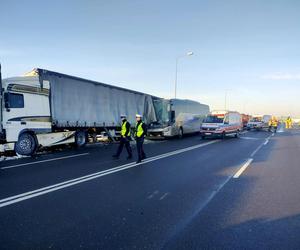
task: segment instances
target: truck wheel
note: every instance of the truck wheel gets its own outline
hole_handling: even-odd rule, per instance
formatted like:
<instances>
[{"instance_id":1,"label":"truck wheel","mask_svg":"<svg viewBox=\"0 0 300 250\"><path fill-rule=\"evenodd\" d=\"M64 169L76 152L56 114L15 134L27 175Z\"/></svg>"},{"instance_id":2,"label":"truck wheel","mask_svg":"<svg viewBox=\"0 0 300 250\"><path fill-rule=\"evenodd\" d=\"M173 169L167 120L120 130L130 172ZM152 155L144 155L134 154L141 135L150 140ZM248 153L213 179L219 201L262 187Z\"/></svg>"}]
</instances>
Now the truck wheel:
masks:
<instances>
[{"instance_id":1,"label":"truck wheel","mask_svg":"<svg viewBox=\"0 0 300 250\"><path fill-rule=\"evenodd\" d=\"M76 131L75 138L75 143L77 147L81 147L85 146L85 145L87 141L86 133L83 131L78 131L77 133Z\"/></svg>"},{"instance_id":2,"label":"truck wheel","mask_svg":"<svg viewBox=\"0 0 300 250\"><path fill-rule=\"evenodd\" d=\"M37 143L33 135L29 133L24 133L20 135L18 140L15 145L15 151L17 154L24 155L28 156L33 155L37 147Z\"/></svg>"},{"instance_id":3,"label":"truck wheel","mask_svg":"<svg viewBox=\"0 0 300 250\"><path fill-rule=\"evenodd\" d=\"M183 128L180 128L179 131L178 137L181 139L183 138Z\"/></svg>"},{"instance_id":4,"label":"truck wheel","mask_svg":"<svg viewBox=\"0 0 300 250\"><path fill-rule=\"evenodd\" d=\"M201 136L202 140L205 140L206 137L203 135Z\"/></svg>"}]
</instances>

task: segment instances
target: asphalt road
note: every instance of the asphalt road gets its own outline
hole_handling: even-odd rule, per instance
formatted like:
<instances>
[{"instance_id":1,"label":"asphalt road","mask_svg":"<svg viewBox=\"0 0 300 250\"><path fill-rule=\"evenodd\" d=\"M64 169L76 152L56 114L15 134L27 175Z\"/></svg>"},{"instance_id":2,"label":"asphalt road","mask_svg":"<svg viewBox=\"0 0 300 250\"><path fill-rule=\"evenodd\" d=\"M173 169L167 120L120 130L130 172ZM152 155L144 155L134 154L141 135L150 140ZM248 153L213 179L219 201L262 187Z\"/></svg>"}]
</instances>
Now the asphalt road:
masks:
<instances>
[{"instance_id":1,"label":"asphalt road","mask_svg":"<svg viewBox=\"0 0 300 250\"><path fill-rule=\"evenodd\" d=\"M86 147L80 150L69 150L40 156L35 159L28 158L0 163L0 249L238 249L300 249L300 130L290 130L274 134L267 132L247 132L239 138L230 138L223 140L202 140L197 136L145 144L145 149L148 157L146 161L138 165L133 161L127 161L125 151L120 160L112 160L111 155L116 151L116 145Z\"/></svg>"}]
</instances>

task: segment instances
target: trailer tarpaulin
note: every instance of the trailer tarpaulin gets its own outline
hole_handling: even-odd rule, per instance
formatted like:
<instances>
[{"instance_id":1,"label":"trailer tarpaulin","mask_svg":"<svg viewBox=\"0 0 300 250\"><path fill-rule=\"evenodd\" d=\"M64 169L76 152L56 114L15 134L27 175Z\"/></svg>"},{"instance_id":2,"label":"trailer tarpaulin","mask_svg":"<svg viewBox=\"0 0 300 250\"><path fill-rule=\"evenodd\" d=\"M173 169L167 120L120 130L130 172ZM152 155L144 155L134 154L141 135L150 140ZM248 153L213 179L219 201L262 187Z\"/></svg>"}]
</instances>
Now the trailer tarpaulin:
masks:
<instances>
[{"instance_id":1,"label":"trailer tarpaulin","mask_svg":"<svg viewBox=\"0 0 300 250\"><path fill-rule=\"evenodd\" d=\"M96 82L43 70L40 76L43 80L49 80L51 87L50 97L51 107L52 119L55 124L62 127L73 126L98 127L104 126L108 127L115 126L120 123L120 115L123 114L127 115L129 121L133 124L135 123L135 115L138 113L144 115L144 121L148 123L156 121L155 111L153 104L152 97L149 95Z\"/></svg>"}]
</instances>

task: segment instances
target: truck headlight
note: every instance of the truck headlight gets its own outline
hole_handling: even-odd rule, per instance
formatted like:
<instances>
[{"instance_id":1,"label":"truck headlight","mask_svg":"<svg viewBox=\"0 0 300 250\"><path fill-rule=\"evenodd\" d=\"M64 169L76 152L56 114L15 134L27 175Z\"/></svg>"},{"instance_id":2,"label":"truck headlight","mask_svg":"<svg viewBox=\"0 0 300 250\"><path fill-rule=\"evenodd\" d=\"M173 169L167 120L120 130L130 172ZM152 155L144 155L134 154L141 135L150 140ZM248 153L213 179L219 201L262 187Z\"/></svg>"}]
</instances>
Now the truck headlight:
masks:
<instances>
[{"instance_id":1,"label":"truck headlight","mask_svg":"<svg viewBox=\"0 0 300 250\"><path fill-rule=\"evenodd\" d=\"M165 127L163 131L165 132L169 132L171 129L171 127L166 127L166 129Z\"/></svg>"}]
</instances>

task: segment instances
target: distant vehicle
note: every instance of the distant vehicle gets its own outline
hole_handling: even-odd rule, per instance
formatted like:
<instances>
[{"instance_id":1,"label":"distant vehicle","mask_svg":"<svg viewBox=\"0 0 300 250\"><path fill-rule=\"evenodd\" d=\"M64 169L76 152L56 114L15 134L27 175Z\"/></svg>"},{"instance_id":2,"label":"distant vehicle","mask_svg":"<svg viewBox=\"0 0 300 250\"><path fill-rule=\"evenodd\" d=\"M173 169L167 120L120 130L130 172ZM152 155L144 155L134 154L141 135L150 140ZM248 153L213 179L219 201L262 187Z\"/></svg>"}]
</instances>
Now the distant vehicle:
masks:
<instances>
[{"instance_id":1,"label":"distant vehicle","mask_svg":"<svg viewBox=\"0 0 300 250\"><path fill-rule=\"evenodd\" d=\"M300 124L300 118L294 118L292 119L293 123L293 124L298 125Z\"/></svg>"},{"instance_id":2,"label":"distant vehicle","mask_svg":"<svg viewBox=\"0 0 300 250\"><path fill-rule=\"evenodd\" d=\"M242 118L240 113L233 111L212 111L206 118L203 122L200 131L202 139L204 139L207 137L220 137L224 139L227 135L233 135L238 138L240 131L241 131L243 126L242 123Z\"/></svg>"},{"instance_id":3,"label":"distant vehicle","mask_svg":"<svg viewBox=\"0 0 300 250\"><path fill-rule=\"evenodd\" d=\"M153 139L160 138L167 138L177 136L181 138L185 134L198 133L203 120L209 112L209 106L195 101L190 100L172 99L160 99L158 98L153 100L156 117L157 121L149 124L148 129L148 137Z\"/></svg>"},{"instance_id":4,"label":"distant vehicle","mask_svg":"<svg viewBox=\"0 0 300 250\"><path fill-rule=\"evenodd\" d=\"M251 116L247 114L241 114L242 118L243 128L247 128L247 125L251 118Z\"/></svg>"},{"instance_id":5,"label":"distant vehicle","mask_svg":"<svg viewBox=\"0 0 300 250\"><path fill-rule=\"evenodd\" d=\"M14 150L21 155L32 155L39 147L48 147L63 144L76 144L78 147L86 145L88 139L95 135L108 134L112 139L117 138L117 131L120 125L120 115L123 114L127 115L129 122L134 126L136 113L143 114L143 120L147 123L156 121L153 100L153 96L143 93L77 77L41 69L36 69L22 77L16 77L0 80L1 90L1 129L0 133L1 137L0 152Z\"/></svg>"},{"instance_id":6,"label":"distant vehicle","mask_svg":"<svg viewBox=\"0 0 300 250\"><path fill-rule=\"evenodd\" d=\"M250 120L247 125L247 129L249 130L254 129L256 130L269 129L269 123L272 118L272 115L254 115Z\"/></svg>"}]
</instances>

